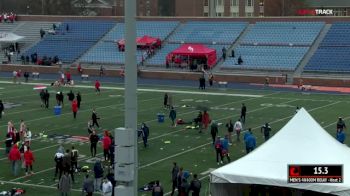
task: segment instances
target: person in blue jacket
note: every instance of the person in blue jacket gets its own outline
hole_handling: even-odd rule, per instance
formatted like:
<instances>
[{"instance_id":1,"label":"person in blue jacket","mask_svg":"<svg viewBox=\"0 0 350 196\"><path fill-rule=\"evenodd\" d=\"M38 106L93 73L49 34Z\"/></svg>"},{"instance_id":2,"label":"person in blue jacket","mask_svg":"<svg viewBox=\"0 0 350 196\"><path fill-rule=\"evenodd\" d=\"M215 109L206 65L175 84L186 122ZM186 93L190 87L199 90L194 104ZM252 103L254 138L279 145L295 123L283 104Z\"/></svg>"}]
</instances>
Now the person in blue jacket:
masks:
<instances>
[{"instance_id":1,"label":"person in blue jacket","mask_svg":"<svg viewBox=\"0 0 350 196\"><path fill-rule=\"evenodd\" d=\"M225 137L222 141L222 149L221 154L222 152L222 157L224 158L226 157L228 161L229 164L231 160L230 161L229 150L229 136L227 135L225 135Z\"/></svg>"},{"instance_id":2,"label":"person in blue jacket","mask_svg":"<svg viewBox=\"0 0 350 196\"><path fill-rule=\"evenodd\" d=\"M244 139L245 141L247 154L255 149L256 145L256 139L251 130L251 128L249 128L247 133L244 135Z\"/></svg>"},{"instance_id":3,"label":"person in blue jacket","mask_svg":"<svg viewBox=\"0 0 350 196\"><path fill-rule=\"evenodd\" d=\"M337 133L336 138L340 143L344 144L345 138L345 134L343 130L342 129L338 129Z\"/></svg>"}]
</instances>

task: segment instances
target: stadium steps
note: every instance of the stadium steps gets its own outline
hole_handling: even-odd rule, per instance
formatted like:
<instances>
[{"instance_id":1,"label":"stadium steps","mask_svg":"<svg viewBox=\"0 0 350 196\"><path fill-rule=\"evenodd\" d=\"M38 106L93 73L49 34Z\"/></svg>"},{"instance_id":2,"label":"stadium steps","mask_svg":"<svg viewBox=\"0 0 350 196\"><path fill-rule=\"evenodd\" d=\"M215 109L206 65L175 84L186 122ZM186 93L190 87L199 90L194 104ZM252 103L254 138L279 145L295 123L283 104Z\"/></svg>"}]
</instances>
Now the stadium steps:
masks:
<instances>
[{"instance_id":1,"label":"stadium steps","mask_svg":"<svg viewBox=\"0 0 350 196\"><path fill-rule=\"evenodd\" d=\"M254 25L252 24L250 24L245 27L245 28L241 33L237 39L234 43L235 44L231 45L228 49L227 47L227 56L230 56L231 54L232 49L236 49L239 45L243 39L250 30ZM220 60L217 64L212 70L213 71L219 71L221 68L221 66L223 63L224 62L222 58L220 58ZM235 56L240 54L236 54L235 52ZM218 51L216 52L220 52L222 51Z\"/></svg>"},{"instance_id":2,"label":"stadium steps","mask_svg":"<svg viewBox=\"0 0 350 196\"><path fill-rule=\"evenodd\" d=\"M95 49L100 42L104 42L104 41L109 33L113 31L117 28L117 25L116 25L113 27L102 36L101 37L100 39L95 42L95 44L83 53L73 62L71 63L74 64L78 64L81 60L84 55L87 54L94 49ZM106 64L102 64L100 65L104 65ZM91 65L92 65L94 64L89 64ZM86 63L88 64L90 63Z\"/></svg>"},{"instance_id":3,"label":"stadium steps","mask_svg":"<svg viewBox=\"0 0 350 196\"><path fill-rule=\"evenodd\" d=\"M166 36L162 42L162 46L164 43L168 43L168 39L180 29L182 28L180 27L184 24L180 22L179 22L177 26Z\"/></svg>"},{"instance_id":4,"label":"stadium steps","mask_svg":"<svg viewBox=\"0 0 350 196\"><path fill-rule=\"evenodd\" d=\"M8 23L2 23L4 22L0 23L0 32L11 32L18 26L22 24L22 22Z\"/></svg>"},{"instance_id":5,"label":"stadium steps","mask_svg":"<svg viewBox=\"0 0 350 196\"><path fill-rule=\"evenodd\" d=\"M20 35L25 37L24 42L22 42L20 43L20 47L21 53L23 53L30 48L36 44L40 41L40 30L41 28L46 31L52 29L52 22L26 22L19 26L14 30L14 32L15 34Z\"/></svg>"},{"instance_id":6,"label":"stadium steps","mask_svg":"<svg viewBox=\"0 0 350 196\"><path fill-rule=\"evenodd\" d=\"M322 41L325 37L327 33L331 27L331 24L326 24L321 31L319 35L312 45L309 50L305 55L301 62L300 62L293 75L293 77L300 77L304 69L304 68L307 64L316 51L320 45Z\"/></svg>"}]
</instances>

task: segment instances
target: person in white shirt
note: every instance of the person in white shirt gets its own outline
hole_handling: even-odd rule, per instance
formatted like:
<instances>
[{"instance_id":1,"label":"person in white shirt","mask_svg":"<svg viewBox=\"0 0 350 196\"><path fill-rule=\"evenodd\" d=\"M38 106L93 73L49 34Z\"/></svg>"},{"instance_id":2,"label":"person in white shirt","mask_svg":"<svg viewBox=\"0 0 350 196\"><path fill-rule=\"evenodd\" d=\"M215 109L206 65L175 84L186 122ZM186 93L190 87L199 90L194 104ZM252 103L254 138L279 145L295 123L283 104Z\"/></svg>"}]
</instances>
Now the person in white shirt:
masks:
<instances>
[{"instance_id":1,"label":"person in white shirt","mask_svg":"<svg viewBox=\"0 0 350 196\"><path fill-rule=\"evenodd\" d=\"M234 129L236 132L237 137L237 141L240 141L240 133L243 127L242 128L242 124L239 118L235 123L234 125Z\"/></svg>"},{"instance_id":2,"label":"person in white shirt","mask_svg":"<svg viewBox=\"0 0 350 196\"><path fill-rule=\"evenodd\" d=\"M111 182L106 178L104 178L102 186L102 192L103 196L112 196L112 191L113 187Z\"/></svg>"},{"instance_id":3,"label":"person in white shirt","mask_svg":"<svg viewBox=\"0 0 350 196\"><path fill-rule=\"evenodd\" d=\"M32 134L28 127L26 129L25 137L25 141L29 147L31 144Z\"/></svg>"}]
</instances>

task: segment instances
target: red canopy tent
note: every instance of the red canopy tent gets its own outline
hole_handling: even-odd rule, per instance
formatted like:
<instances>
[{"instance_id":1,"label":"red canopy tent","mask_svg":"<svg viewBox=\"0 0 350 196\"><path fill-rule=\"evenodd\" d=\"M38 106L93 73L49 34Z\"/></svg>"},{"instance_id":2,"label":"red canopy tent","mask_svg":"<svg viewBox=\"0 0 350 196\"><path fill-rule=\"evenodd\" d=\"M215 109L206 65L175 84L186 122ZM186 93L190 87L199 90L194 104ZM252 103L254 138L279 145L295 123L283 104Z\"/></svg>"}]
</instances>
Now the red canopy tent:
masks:
<instances>
[{"instance_id":1,"label":"red canopy tent","mask_svg":"<svg viewBox=\"0 0 350 196\"><path fill-rule=\"evenodd\" d=\"M167 55L167 57L166 61L169 62L170 62L174 55L175 56L186 56L194 58L206 58L207 60L207 64L209 68L213 67L216 63L217 58L215 49L209 48L201 44L183 44L178 48L173 51Z\"/></svg>"},{"instance_id":2,"label":"red canopy tent","mask_svg":"<svg viewBox=\"0 0 350 196\"><path fill-rule=\"evenodd\" d=\"M146 36L136 38L136 40L137 46L142 47L149 47L153 46L157 47L161 46L161 40L158 38L156 38L145 35ZM125 48L125 39L122 39L117 41L118 47L119 48Z\"/></svg>"}]
</instances>

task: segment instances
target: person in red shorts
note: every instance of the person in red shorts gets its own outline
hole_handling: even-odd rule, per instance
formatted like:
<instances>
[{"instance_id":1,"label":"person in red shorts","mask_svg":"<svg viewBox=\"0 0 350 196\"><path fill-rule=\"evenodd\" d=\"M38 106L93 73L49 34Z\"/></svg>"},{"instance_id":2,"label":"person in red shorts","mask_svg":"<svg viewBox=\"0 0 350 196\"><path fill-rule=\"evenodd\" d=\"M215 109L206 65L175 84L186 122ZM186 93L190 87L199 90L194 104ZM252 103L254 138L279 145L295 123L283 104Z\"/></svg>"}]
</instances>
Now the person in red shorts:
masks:
<instances>
[{"instance_id":1,"label":"person in red shorts","mask_svg":"<svg viewBox=\"0 0 350 196\"><path fill-rule=\"evenodd\" d=\"M31 152L29 145L27 148L27 151L24 152L25 165L26 177L28 174L30 168L30 171L32 175L33 173L33 168L32 166L34 161L34 157L32 151Z\"/></svg>"},{"instance_id":2,"label":"person in red shorts","mask_svg":"<svg viewBox=\"0 0 350 196\"><path fill-rule=\"evenodd\" d=\"M100 87L101 85L99 81L97 79L95 82L95 90L99 95L100 93Z\"/></svg>"},{"instance_id":3,"label":"person in red shorts","mask_svg":"<svg viewBox=\"0 0 350 196\"><path fill-rule=\"evenodd\" d=\"M74 119L76 119L76 115L78 110L78 104L76 99L74 99L72 103L72 110Z\"/></svg>"},{"instance_id":4,"label":"person in red shorts","mask_svg":"<svg viewBox=\"0 0 350 196\"><path fill-rule=\"evenodd\" d=\"M109 136L108 131L104 131L104 136L102 141L103 143L102 142L103 146L104 156L105 161L108 161L109 159L109 149L112 142L111 143L111 138Z\"/></svg>"}]
</instances>

